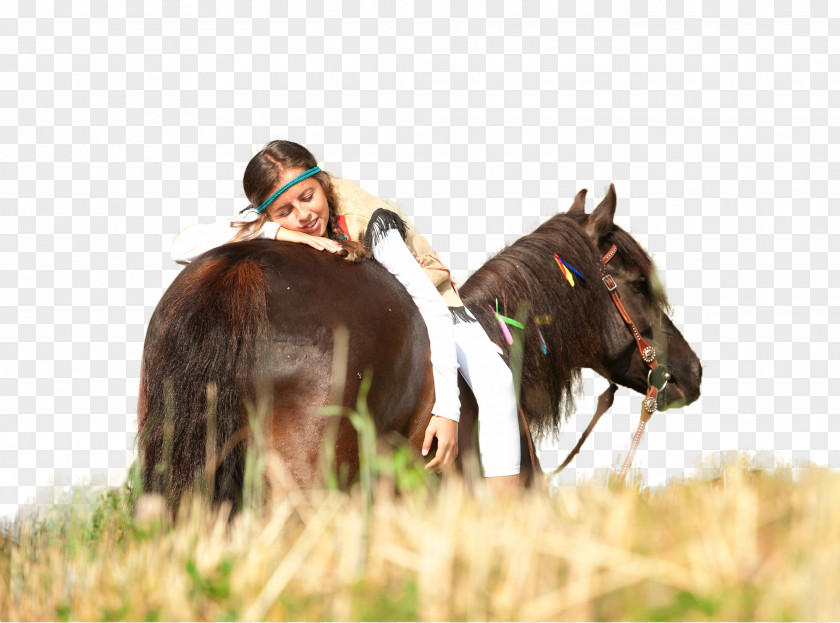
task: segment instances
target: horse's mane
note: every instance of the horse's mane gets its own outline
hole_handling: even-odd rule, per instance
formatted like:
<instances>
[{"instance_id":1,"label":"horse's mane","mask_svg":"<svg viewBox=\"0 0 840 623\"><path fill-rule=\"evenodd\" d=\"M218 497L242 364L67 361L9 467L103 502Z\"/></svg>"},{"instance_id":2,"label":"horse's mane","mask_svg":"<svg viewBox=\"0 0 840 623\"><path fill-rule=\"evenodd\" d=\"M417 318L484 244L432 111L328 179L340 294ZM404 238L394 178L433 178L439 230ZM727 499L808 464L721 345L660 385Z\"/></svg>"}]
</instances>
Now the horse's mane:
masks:
<instances>
[{"instance_id":1,"label":"horse's mane","mask_svg":"<svg viewBox=\"0 0 840 623\"><path fill-rule=\"evenodd\" d=\"M559 430L560 424L574 412L574 396L581 388L581 368L595 361L602 339L600 332L602 312L612 305L606 289L602 284L598 261L601 255L584 230L585 214L562 213L554 216L532 233L521 238L486 262L460 289L461 298L479 320L492 339L504 349L509 360L512 350L504 340L494 313L497 299L499 314L523 321L525 325L525 343L521 374L521 405L534 433L538 436ZM646 275L653 275L653 264L646 252L629 234L613 224L605 239L617 245L623 263L637 267ZM569 285L554 257L554 253L582 274L585 280L574 275L575 287ZM651 287L650 302L667 310L667 300L663 290ZM543 354L540 333L549 351Z\"/></svg>"}]
</instances>

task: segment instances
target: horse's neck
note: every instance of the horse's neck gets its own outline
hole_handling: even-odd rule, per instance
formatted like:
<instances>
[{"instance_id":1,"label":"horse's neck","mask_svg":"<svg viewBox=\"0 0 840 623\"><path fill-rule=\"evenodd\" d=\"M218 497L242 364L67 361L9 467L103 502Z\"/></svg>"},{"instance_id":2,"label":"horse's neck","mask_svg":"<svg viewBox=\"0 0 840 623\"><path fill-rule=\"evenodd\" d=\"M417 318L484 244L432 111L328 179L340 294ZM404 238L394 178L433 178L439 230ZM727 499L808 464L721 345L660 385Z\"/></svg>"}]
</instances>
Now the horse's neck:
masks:
<instances>
[{"instance_id":1,"label":"horse's neck","mask_svg":"<svg viewBox=\"0 0 840 623\"><path fill-rule=\"evenodd\" d=\"M533 326L526 328L528 335L536 335L537 340L529 339L526 348L539 351L546 357L561 357L548 373L556 374L561 368L564 374L583 367L592 367L596 359L595 355L601 343L599 328L600 313L596 296L581 296L567 280L559 277L555 271L560 270L553 262L538 266L524 266L521 261L504 254L490 259L469 278L460 291L464 303L482 323L491 335L498 335L501 329L496 311L498 301L498 314ZM508 332L517 330L508 324ZM500 344L506 350L509 344ZM575 284L580 289L581 281Z\"/></svg>"},{"instance_id":2,"label":"horse's neck","mask_svg":"<svg viewBox=\"0 0 840 623\"><path fill-rule=\"evenodd\" d=\"M558 429L574 408L574 388L579 384L581 367L590 367L600 343L589 323L597 323L597 313L572 307L570 292L572 286L547 277L548 273L540 278L539 273L522 281L523 268L507 259L493 258L473 275L461 289L462 298L467 306L481 322L491 339L506 351L509 363L521 372L521 404L529 423L538 434ZM508 325L511 337L525 335L525 349L521 361L514 360L512 347L506 341L495 313L495 301L498 297L500 315L516 316L518 309L525 317L513 319L524 321L525 331ZM511 279L514 268L521 274ZM546 292L547 286L554 289Z\"/></svg>"}]
</instances>

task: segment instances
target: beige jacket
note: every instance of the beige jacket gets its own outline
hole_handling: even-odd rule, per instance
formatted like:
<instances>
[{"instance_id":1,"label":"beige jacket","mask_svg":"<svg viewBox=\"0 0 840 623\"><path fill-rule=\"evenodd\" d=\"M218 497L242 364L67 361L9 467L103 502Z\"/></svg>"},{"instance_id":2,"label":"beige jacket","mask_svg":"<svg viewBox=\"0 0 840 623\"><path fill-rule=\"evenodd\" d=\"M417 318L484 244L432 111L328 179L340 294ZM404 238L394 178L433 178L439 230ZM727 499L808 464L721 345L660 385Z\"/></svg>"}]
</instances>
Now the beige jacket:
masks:
<instances>
[{"instance_id":1,"label":"beige jacket","mask_svg":"<svg viewBox=\"0 0 840 623\"><path fill-rule=\"evenodd\" d=\"M352 181L333 177L333 183L337 204L337 213L351 240L362 243L370 217L377 208L384 208L400 213L395 207L363 190ZM449 270L439 259L437 254L423 237L407 224L406 244L426 274L439 291L448 307L459 307L464 306L451 279Z\"/></svg>"}]
</instances>

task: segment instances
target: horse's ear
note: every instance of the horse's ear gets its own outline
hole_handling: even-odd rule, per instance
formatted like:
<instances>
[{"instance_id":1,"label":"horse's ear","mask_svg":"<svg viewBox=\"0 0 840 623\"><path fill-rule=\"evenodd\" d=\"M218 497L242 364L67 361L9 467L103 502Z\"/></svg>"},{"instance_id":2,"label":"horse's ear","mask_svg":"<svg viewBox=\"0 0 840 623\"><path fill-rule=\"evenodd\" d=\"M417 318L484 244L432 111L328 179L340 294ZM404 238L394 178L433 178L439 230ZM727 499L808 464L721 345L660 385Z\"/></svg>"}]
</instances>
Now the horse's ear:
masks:
<instances>
[{"instance_id":1,"label":"horse's ear","mask_svg":"<svg viewBox=\"0 0 840 623\"><path fill-rule=\"evenodd\" d=\"M570 214L585 214L585 198L588 190L584 188L579 191L575 197L573 202L568 212Z\"/></svg>"},{"instance_id":2,"label":"horse's ear","mask_svg":"<svg viewBox=\"0 0 840 623\"><path fill-rule=\"evenodd\" d=\"M614 186L611 182L608 192L601 202L589 216L586 224L586 228L591 237L597 242L612 229L617 200Z\"/></svg>"}]
</instances>

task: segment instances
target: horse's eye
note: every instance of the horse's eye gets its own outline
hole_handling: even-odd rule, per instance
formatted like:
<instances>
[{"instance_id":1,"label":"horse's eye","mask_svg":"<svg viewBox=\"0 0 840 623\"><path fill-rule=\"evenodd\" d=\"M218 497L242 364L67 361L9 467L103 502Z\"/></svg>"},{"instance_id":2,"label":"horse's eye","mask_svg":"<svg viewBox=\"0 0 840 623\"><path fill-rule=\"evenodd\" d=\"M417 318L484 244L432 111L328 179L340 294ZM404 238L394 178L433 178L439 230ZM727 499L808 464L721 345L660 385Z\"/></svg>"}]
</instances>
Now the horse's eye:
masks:
<instances>
[{"instance_id":1,"label":"horse's eye","mask_svg":"<svg viewBox=\"0 0 840 623\"><path fill-rule=\"evenodd\" d=\"M632 286L637 290L642 293L647 293L648 289L648 283L646 278L640 277L632 282Z\"/></svg>"}]
</instances>

